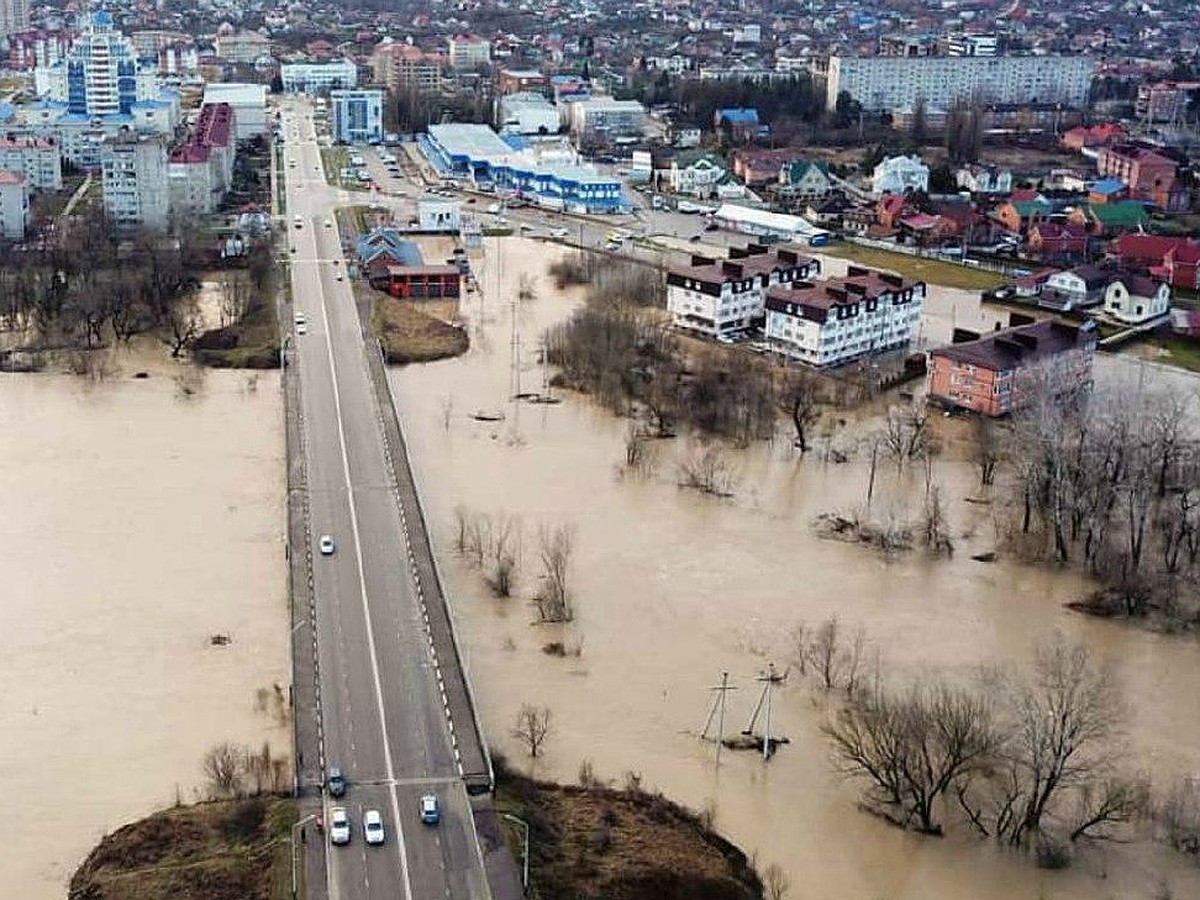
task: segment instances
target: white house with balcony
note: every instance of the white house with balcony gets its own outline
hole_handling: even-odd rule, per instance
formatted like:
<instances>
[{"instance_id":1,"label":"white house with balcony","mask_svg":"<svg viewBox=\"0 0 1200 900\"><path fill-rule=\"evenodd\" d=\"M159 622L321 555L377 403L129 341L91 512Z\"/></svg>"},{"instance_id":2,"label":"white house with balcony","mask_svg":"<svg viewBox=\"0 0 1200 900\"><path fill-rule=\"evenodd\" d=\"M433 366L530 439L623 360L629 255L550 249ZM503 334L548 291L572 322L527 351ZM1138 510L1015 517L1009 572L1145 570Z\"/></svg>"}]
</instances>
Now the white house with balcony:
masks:
<instances>
[{"instance_id":1,"label":"white house with balcony","mask_svg":"<svg viewBox=\"0 0 1200 900\"><path fill-rule=\"evenodd\" d=\"M817 283L797 282L768 289L765 300L765 336L772 346L791 357L814 366L826 367L908 346L919 330L926 287L925 283L850 265L846 276Z\"/></svg>"},{"instance_id":2,"label":"white house with balcony","mask_svg":"<svg viewBox=\"0 0 1200 900\"><path fill-rule=\"evenodd\" d=\"M872 191L877 196L888 194L901 194L919 191L928 192L930 169L919 157L920 156L898 156L885 158L874 168L872 178Z\"/></svg>"},{"instance_id":3,"label":"white house with balcony","mask_svg":"<svg viewBox=\"0 0 1200 900\"><path fill-rule=\"evenodd\" d=\"M957 186L961 189L976 194L1011 194L1013 182L1012 172L1004 168L968 165L959 168L955 173Z\"/></svg>"},{"instance_id":4,"label":"white house with balcony","mask_svg":"<svg viewBox=\"0 0 1200 900\"><path fill-rule=\"evenodd\" d=\"M751 244L745 249L731 248L729 258L720 260L694 255L689 266L670 269L667 278L667 307L675 326L714 337L743 331L763 321L765 296L768 289L806 279L820 272L820 262L785 246L770 250L764 245Z\"/></svg>"},{"instance_id":5,"label":"white house with balcony","mask_svg":"<svg viewBox=\"0 0 1200 900\"><path fill-rule=\"evenodd\" d=\"M675 193L704 199L715 195L717 186L726 176L727 170L716 158L706 153L692 152L685 152L677 155L671 162L668 179L671 190Z\"/></svg>"}]
</instances>

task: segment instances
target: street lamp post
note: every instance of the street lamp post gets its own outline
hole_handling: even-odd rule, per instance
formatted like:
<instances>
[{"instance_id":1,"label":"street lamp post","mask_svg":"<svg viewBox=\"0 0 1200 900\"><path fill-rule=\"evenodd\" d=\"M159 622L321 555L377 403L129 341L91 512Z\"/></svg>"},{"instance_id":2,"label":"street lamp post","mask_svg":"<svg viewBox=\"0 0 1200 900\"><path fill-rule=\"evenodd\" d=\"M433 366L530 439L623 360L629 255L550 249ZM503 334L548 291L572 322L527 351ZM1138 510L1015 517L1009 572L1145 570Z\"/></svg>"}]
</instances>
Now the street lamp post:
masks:
<instances>
[{"instance_id":1,"label":"street lamp post","mask_svg":"<svg viewBox=\"0 0 1200 900\"><path fill-rule=\"evenodd\" d=\"M528 889L529 873L529 825L523 820L516 816L505 813L499 813L503 818L520 826L523 832L523 850L522 859L523 863L522 878L522 882L523 888Z\"/></svg>"},{"instance_id":2,"label":"street lamp post","mask_svg":"<svg viewBox=\"0 0 1200 900\"><path fill-rule=\"evenodd\" d=\"M292 826L291 835L291 895L294 900L297 898L297 864L296 841L296 831L319 817L319 813L313 813L301 819Z\"/></svg>"}]
</instances>

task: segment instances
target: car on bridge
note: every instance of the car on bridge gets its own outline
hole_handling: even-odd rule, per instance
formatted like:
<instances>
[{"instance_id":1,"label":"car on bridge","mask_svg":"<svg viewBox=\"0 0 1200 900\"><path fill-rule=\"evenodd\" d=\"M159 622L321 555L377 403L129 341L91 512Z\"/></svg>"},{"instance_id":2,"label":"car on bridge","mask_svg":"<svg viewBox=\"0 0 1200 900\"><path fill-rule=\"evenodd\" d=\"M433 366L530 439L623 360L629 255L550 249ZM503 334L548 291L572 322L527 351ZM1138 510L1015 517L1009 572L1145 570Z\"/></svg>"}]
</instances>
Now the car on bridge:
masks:
<instances>
[{"instance_id":1,"label":"car on bridge","mask_svg":"<svg viewBox=\"0 0 1200 900\"><path fill-rule=\"evenodd\" d=\"M330 795L335 798L341 798L346 794L347 786L347 782L343 771L337 767L330 767L327 780L327 788Z\"/></svg>"},{"instance_id":2,"label":"car on bridge","mask_svg":"<svg viewBox=\"0 0 1200 900\"><path fill-rule=\"evenodd\" d=\"M345 808L341 807L335 807L331 810L330 839L333 845L344 845L350 843L351 837L351 827L349 817Z\"/></svg>"},{"instance_id":3,"label":"car on bridge","mask_svg":"<svg viewBox=\"0 0 1200 900\"><path fill-rule=\"evenodd\" d=\"M437 796L432 794L428 794L421 797L420 802L420 816L422 823L429 825L436 825L440 820L440 808Z\"/></svg>"},{"instance_id":4,"label":"car on bridge","mask_svg":"<svg viewBox=\"0 0 1200 900\"><path fill-rule=\"evenodd\" d=\"M330 556L334 554L336 550L336 545L333 539L330 535L326 534L320 537L319 544L319 550L322 556Z\"/></svg>"},{"instance_id":5,"label":"car on bridge","mask_svg":"<svg viewBox=\"0 0 1200 900\"><path fill-rule=\"evenodd\" d=\"M372 809L366 811L363 819L364 839L368 845L382 845L385 840L385 832L381 813L377 810Z\"/></svg>"}]
</instances>

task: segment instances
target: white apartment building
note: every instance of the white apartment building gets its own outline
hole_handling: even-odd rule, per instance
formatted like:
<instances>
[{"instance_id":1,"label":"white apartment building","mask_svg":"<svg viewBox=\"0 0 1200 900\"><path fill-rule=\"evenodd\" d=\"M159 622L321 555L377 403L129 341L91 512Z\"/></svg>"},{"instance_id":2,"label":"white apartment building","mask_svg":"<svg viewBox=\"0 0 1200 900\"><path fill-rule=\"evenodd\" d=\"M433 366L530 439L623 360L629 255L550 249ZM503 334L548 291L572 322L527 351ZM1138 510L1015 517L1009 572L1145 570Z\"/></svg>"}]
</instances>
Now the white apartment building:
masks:
<instances>
[{"instance_id":1,"label":"white apartment building","mask_svg":"<svg viewBox=\"0 0 1200 900\"><path fill-rule=\"evenodd\" d=\"M18 172L0 171L0 235L9 240L19 240L24 237L29 223L29 191L24 175Z\"/></svg>"},{"instance_id":2,"label":"white apartment building","mask_svg":"<svg viewBox=\"0 0 1200 900\"><path fill-rule=\"evenodd\" d=\"M214 51L220 59L230 62L244 64L253 64L263 57L270 56L271 44L270 38L256 31L227 31L219 30L214 40Z\"/></svg>"},{"instance_id":3,"label":"white apartment building","mask_svg":"<svg viewBox=\"0 0 1200 900\"><path fill-rule=\"evenodd\" d=\"M236 125L235 136L238 141L246 140L268 132L268 126L266 108L267 86L263 84L237 83L211 83L204 86L203 105L226 103L233 108Z\"/></svg>"},{"instance_id":4,"label":"white apartment building","mask_svg":"<svg viewBox=\"0 0 1200 900\"><path fill-rule=\"evenodd\" d=\"M27 0L0 0L0 38L4 38L17 33L27 30L29 26L28 5Z\"/></svg>"},{"instance_id":5,"label":"white apartment building","mask_svg":"<svg viewBox=\"0 0 1200 900\"><path fill-rule=\"evenodd\" d=\"M568 104L570 133L579 136L603 135L609 137L638 136L643 134L646 118L646 108L637 100L619 100L606 96L573 101Z\"/></svg>"},{"instance_id":6,"label":"white apartment building","mask_svg":"<svg viewBox=\"0 0 1200 900\"><path fill-rule=\"evenodd\" d=\"M890 157L883 160L875 167L872 176L872 192L877 196L888 194L901 194L918 191L927 192L930 172L928 166L916 155Z\"/></svg>"},{"instance_id":7,"label":"white apartment building","mask_svg":"<svg viewBox=\"0 0 1200 900\"><path fill-rule=\"evenodd\" d=\"M470 71L489 64L491 57L491 46L490 41L476 35L460 35L449 38L448 60L451 68L461 71Z\"/></svg>"},{"instance_id":8,"label":"white apartment building","mask_svg":"<svg viewBox=\"0 0 1200 900\"><path fill-rule=\"evenodd\" d=\"M770 288L805 280L821 270L820 261L785 247L770 250L764 245L751 244L744 249L731 248L729 259L720 260L694 255L689 266L670 269L667 278L667 306L674 325L713 337L743 331L762 321L766 294Z\"/></svg>"},{"instance_id":9,"label":"white apartment building","mask_svg":"<svg viewBox=\"0 0 1200 900\"><path fill-rule=\"evenodd\" d=\"M839 365L855 359L905 347L910 343L919 330L926 289L925 283L850 265L846 276L815 283L800 282L769 289L765 299L767 340L778 350L811 365L821 367Z\"/></svg>"},{"instance_id":10,"label":"white apartment building","mask_svg":"<svg viewBox=\"0 0 1200 900\"><path fill-rule=\"evenodd\" d=\"M948 36L944 42L947 55L954 57L994 57L998 54L999 44L998 37L994 34L955 33Z\"/></svg>"},{"instance_id":11,"label":"white apartment building","mask_svg":"<svg viewBox=\"0 0 1200 900\"><path fill-rule=\"evenodd\" d=\"M0 171L18 172L24 175L27 186L32 190L62 190L61 149L57 142L47 138L10 136L0 138Z\"/></svg>"},{"instance_id":12,"label":"white apartment building","mask_svg":"<svg viewBox=\"0 0 1200 900\"><path fill-rule=\"evenodd\" d=\"M923 98L928 112L943 113L957 102L968 102L977 99L987 103L1018 104L1060 103L1066 107L1080 107L1085 104L1096 67L1095 59L1087 56L894 56L844 57L835 55L816 63L814 73L825 81L827 110L835 110L839 93L845 92L869 111L912 112L918 98Z\"/></svg>"},{"instance_id":13,"label":"white apartment building","mask_svg":"<svg viewBox=\"0 0 1200 900\"><path fill-rule=\"evenodd\" d=\"M106 215L118 227L140 226L157 230L164 230L169 222L170 196L168 159L165 139L157 136L125 135L104 141L101 154L103 199Z\"/></svg>"},{"instance_id":14,"label":"white apartment building","mask_svg":"<svg viewBox=\"0 0 1200 900\"><path fill-rule=\"evenodd\" d=\"M316 93L327 90L342 89L351 89L357 86L357 67L351 60L344 59L325 63L286 63L279 66L283 90L287 93Z\"/></svg>"}]
</instances>

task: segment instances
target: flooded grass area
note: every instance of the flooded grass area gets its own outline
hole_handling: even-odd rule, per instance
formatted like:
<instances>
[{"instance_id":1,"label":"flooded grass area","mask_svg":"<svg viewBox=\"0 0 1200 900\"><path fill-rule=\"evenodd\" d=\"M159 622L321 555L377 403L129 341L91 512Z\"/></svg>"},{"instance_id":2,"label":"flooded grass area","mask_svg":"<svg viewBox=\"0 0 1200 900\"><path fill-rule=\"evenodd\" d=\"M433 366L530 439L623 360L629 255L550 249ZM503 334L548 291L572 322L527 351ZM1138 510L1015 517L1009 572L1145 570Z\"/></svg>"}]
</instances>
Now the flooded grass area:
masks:
<instances>
[{"instance_id":1,"label":"flooded grass area","mask_svg":"<svg viewBox=\"0 0 1200 900\"><path fill-rule=\"evenodd\" d=\"M948 559L917 552L890 555L817 536L811 524L819 513L864 509L869 465L860 453L838 466L819 447L801 459L786 438L726 452L732 495L722 500L680 488L680 464L695 448L686 437L651 442L653 460L635 474L625 467L628 423L574 394L553 406L512 403L513 384L541 381L537 352L542 331L570 314L582 293L554 290L544 244L489 240L479 297L462 307L473 339L470 352L456 359L390 372L487 732L495 745L538 777L571 782L586 758L604 780L637 772L645 786L695 810L711 809L718 830L760 861L782 865L797 895L859 900L970 897L982 900L1148 898L1166 882L1179 897L1200 893L1200 873L1150 843L1102 846L1082 854L1072 869L1049 872L958 827L939 840L901 831L856 809L857 790L836 774L820 730L832 702L792 671L773 696L772 729L791 740L765 765L757 754L726 751L718 768L713 743L698 739L716 683L730 673L727 735L745 728L767 663L788 668L792 629L836 615L847 629L863 628L867 663L915 677L931 671L969 678L982 665L1026 666L1036 643L1057 631L1088 644L1115 668L1128 705L1125 756L1137 769L1172 775L1200 770L1200 724L1193 708L1200 677L1194 642L1082 617L1063 607L1090 589L1090 581L1070 571L1024 566L1000 552L993 563L970 558L1002 547L995 504L977 503L978 476L960 452L956 421L939 422L947 450L935 463L956 552ZM496 599L474 566L455 551L456 508L516 520L520 535L512 598ZM575 621L541 626L532 599L540 591L539 529L568 524L575 534L571 576ZM870 512L878 519L904 519L917 514L925 474L881 465ZM924 330L937 336L1000 315L963 292L932 291ZM528 761L510 731L523 703L551 708L555 725L538 760ZM851 443L860 420L851 414L833 440ZM561 656L543 652L553 643L580 650ZM503 412L480 421L479 408ZM524 283L529 301L515 300Z\"/></svg>"},{"instance_id":2,"label":"flooded grass area","mask_svg":"<svg viewBox=\"0 0 1200 900\"><path fill-rule=\"evenodd\" d=\"M0 486L8 508L0 550L0 620L9 650L0 675L0 729L9 739L0 787L8 798L37 797L25 814L6 816L0 826L0 883L34 900L61 900L71 873L102 835L157 808L198 799L201 756L214 743L231 740L291 753L288 711L273 698L286 695L290 675L283 540L284 453L278 376L215 372L163 361L161 348L133 349L102 382L63 375L0 375Z\"/></svg>"}]
</instances>

